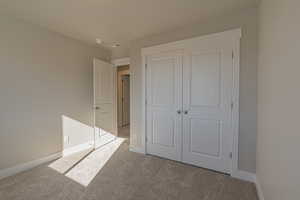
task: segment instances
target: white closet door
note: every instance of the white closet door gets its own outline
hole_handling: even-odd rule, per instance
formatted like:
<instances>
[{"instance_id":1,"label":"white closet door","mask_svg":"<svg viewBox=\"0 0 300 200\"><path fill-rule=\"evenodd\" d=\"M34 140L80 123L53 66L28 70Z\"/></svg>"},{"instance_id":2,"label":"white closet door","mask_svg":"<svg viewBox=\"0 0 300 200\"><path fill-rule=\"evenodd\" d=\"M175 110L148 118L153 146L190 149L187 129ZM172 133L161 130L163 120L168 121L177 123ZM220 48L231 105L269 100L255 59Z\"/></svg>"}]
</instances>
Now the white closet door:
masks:
<instances>
[{"instance_id":1,"label":"white closet door","mask_svg":"<svg viewBox=\"0 0 300 200\"><path fill-rule=\"evenodd\" d=\"M231 152L233 136L232 137L231 116L231 102L233 82L233 71L232 48L217 41L206 41L194 44L185 49L185 56L183 72L183 150L183 162L223 172L230 172L231 166Z\"/></svg>"},{"instance_id":2,"label":"white closet door","mask_svg":"<svg viewBox=\"0 0 300 200\"><path fill-rule=\"evenodd\" d=\"M182 116L180 112L182 109L182 54L177 51L166 53L156 54L158 55L147 56L147 90L147 107L146 105L147 113L147 153L175 160L181 160L182 146Z\"/></svg>"}]
</instances>

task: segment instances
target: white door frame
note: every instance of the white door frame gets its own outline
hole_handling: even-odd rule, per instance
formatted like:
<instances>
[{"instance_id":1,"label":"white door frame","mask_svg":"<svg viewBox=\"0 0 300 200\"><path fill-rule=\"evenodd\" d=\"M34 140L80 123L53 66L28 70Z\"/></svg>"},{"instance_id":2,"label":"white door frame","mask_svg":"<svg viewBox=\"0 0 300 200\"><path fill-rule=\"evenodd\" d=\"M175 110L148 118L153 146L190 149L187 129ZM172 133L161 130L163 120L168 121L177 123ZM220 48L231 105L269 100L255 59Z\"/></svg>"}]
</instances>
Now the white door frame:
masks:
<instances>
[{"instance_id":1,"label":"white door frame","mask_svg":"<svg viewBox=\"0 0 300 200\"><path fill-rule=\"evenodd\" d=\"M129 71L129 67L127 70L127 68L123 70L121 70L117 69L117 90L118 94L117 97L118 105L117 103L118 114L117 119L118 117L118 127L123 126L123 113L121 112L123 108L122 94L123 90L122 77L125 75L129 75L130 77ZM122 122L120 125L121 120ZM130 78L129 79L130 81ZM130 109L130 106L129 107Z\"/></svg>"},{"instance_id":2,"label":"white door frame","mask_svg":"<svg viewBox=\"0 0 300 200\"><path fill-rule=\"evenodd\" d=\"M176 49L182 49L184 45L188 42L192 42L196 40L203 39L208 39L223 38L228 41L232 41L233 61L233 92L232 99L233 105L232 116L233 136L232 159L232 167L230 175L235 176L239 172L238 165L238 152L239 130L239 82L240 60L240 39L242 36L242 32L241 27L237 29L231 30L223 32L187 39L169 43L150 47L142 48L141 52L142 58L142 105L144 105L142 108L142 125L141 123L142 131L141 135L142 141L142 149L143 153L147 154L146 141L146 94L146 66L147 56L158 52L175 50Z\"/></svg>"},{"instance_id":3,"label":"white door frame","mask_svg":"<svg viewBox=\"0 0 300 200\"><path fill-rule=\"evenodd\" d=\"M130 110L130 77L129 73L125 74L121 74L120 76L121 82L121 89L120 87L121 93L118 93L119 98L121 95L121 103L120 101L121 107L121 112L122 126L126 126L130 125L130 120L128 116L129 115L130 117L130 111L129 113L128 106ZM124 88L126 88L125 86L126 84L124 83L127 83L127 90ZM128 100L129 97L129 102ZM125 125L124 123L125 121ZM124 81L125 80L127 81Z\"/></svg>"},{"instance_id":4,"label":"white door frame","mask_svg":"<svg viewBox=\"0 0 300 200\"><path fill-rule=\"evenodd\" d=\"M127 65L130 65L130 58L128 57L123 57L125 58L113 59L111 62L113 65L115 67ZM132 90L133 92L132 88L133 82L132 84L133 75L132 77L131 67L129 67L130 82L130 112L131 114L132 112L133 107L132 104L132 99L134 98L131 98L132 96ZM117 92L116 90L115 101L118 102L118 101L117 97L118 98ZM130 124L132 121L132 115L130 114L130 120L129 118ZM118 109L116 109L116 116L117 118L118 110ZM118 135L118 128L117 129L117 137ZM116 77L117 75L117 69L116 71ZM131 128L133 126L130 126L130 130ZM116 125L118 126L118 124ZM131 133L131 130L130 131Z\"/></svg>"}]
</instances>

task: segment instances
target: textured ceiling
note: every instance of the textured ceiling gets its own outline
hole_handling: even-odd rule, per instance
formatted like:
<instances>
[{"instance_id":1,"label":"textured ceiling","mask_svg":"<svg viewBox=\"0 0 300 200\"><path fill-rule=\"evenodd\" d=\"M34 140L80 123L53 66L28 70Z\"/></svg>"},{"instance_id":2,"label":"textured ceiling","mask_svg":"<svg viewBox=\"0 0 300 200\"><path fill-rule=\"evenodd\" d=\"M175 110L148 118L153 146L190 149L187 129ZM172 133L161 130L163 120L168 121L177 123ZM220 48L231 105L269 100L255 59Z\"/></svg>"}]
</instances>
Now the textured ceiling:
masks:
<instances>
[{"instance_id":1,"label":"textured ceiling","mask_svg":"<svg viewBox=\"0 0 300 200\"><path fill-rule=\"evenodd\" d=\"M258 0L21 0L0 0L0 12L22 19L29 22L43 26L53 31L58 32L70 37L94 44L96 38L100 38L106 42L115 42L119 43L124 47L131 41L151 35L167 31L213 17L219 16L223 14L255 6Z\"/></svg>"}]
</instances>

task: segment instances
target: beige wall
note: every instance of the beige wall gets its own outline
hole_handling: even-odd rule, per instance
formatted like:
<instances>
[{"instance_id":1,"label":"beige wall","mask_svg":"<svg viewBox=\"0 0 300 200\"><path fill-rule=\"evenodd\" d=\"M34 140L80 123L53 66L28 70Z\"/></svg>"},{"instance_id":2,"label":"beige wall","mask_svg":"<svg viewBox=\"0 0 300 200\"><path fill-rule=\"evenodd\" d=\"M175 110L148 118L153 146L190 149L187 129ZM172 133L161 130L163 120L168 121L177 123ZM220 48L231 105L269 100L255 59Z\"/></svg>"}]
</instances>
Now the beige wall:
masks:
<instances>
[{"instance_id":1,"label":"beige wall","mask_svg":"<svg viewBox=\"0 0 300 200\"><path fill-rule=\"evenodd\" d=\"M256 142L256 98L257 90L256 86L257 82L257 11L256 7L251 9L243 10L242 12L219 17L206 22L201 22L193 26L183 28L136 41L132 43L130 54L131 61L132 93L132 104L133 106L131 116L131 144L136 147L140 147L141 143L141 134L142 129L141 124L142 115L141 108L143 104L141 100L141 48L193 37L227 30L241 27L243 35L241 42L241 60L240 83L240 130L239 151L240 155L239 164L239 168L251 172L255 172ZM123 51L114 52L114 57L119 57L126 56L126 54L117 54Z\"/></svg>"},{"instance_id":2,"label":"beige wall","mask_svg":"<svg viewBox=\"0 0 300 200\"><path fill-rule=\"evenodd\" d=\"M300 199L300 158L299 154L300 150L300 132L299 128L300 120L300 108L299 104L300 100L300 94L299 90L300 82L300 64L299 60L300 50L300 11L300 0L263 0L260 7L259 30L259 54L258 77L258 124L257 167L257 176L260 183L266 200L296 200Z\"/></svg>"},{"instance_id":3,"label":"beige wall","mask_svg":"<svg viewBox=\"0 0 300 200\"><path fill-rule=\"evenodd\" d=\"M92 70L93 56L106 60L110 59L110 53L106 51L87 46L75 40L70 39L36 26L2 16L0 16L0 131L0 169L11 167L17 164L33 160L58 152L62 150L62 117L63 115L88 125L92 125L93 82L92 77ZM74 145L80 141L71 134L70 142Z\"/></svg>"}]
</instances>

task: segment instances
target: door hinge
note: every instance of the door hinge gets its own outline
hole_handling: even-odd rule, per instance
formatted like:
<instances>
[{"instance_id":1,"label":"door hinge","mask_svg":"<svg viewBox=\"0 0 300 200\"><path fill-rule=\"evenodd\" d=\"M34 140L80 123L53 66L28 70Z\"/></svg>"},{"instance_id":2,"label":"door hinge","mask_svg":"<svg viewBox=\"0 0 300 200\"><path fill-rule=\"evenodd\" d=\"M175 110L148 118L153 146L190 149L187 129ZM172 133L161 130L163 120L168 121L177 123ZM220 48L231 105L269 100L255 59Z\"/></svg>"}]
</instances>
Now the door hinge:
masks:
<instances>
[{"instance_id":1,"label":"door hinge","mask_svg":"<svg viewBox=\"0 0 300 200\"><path fill-rule=\"evenodd\" d=\"M147 134L145 137L145 140L147 143L148 139Z\"/></svg>"},{"instance_id":2,"label":"door hinge","mask_svg":"<svg viewBox=\"0 0 300 200\"><path fill-rule=\"evenodd\" d=\"M147 64L146 62L145 67L147 70Z\"/></svg>"},{"instance_id":3,"label":"door hinge","mask_svg":"<svg viewBox=\"0 0 300 200\"><path fill-rule=\"evenodd\" d=\"M145 101L145 105L147 105L147 98Z\"/></svg>"},{"instance_id":4,"label":"door hinge","mask_svg":"<svg viewBox=\"0 0 300 200\"><path fill-rule=\"evenodd\" d=\"M231 110L233 110L234 106L234 102L231 102Z\"/></svg>"},{"instance_id":5,"label":"door hinge","mask_svg":"<svg viewBox=\"0 0 300 200\"><path fill-rule=\"evenodd\" d=\"M234 59L234 52L232 50L232 59Z\"/></svg>"},{"instance_id":6,"label":"door hinge","mask_svg":"<svg viewBox=\"0 0 300 200\"><path fill-rule=\"evenodd\" d=\"M230 152L229 157L231 160L233 156L232 152Z\"/></svg>"}]
</instances>

